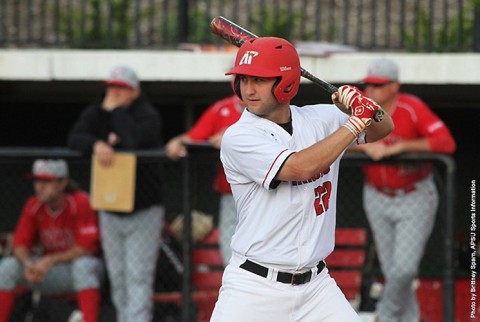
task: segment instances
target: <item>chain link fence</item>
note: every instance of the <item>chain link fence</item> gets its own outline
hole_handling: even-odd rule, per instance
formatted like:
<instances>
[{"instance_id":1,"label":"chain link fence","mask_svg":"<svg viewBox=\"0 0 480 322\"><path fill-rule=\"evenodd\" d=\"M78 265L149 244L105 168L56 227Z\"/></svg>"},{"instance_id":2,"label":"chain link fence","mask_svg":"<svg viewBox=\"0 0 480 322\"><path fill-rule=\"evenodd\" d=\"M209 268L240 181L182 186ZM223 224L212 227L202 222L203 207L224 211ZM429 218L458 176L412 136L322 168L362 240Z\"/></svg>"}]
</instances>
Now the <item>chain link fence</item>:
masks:
<instances>
[{"instance_id":1,"label":"chain link fence","mask_svg":"<svg viewBox=\"0 0 480 322\"><path fill-rule=\"evenodd\" d=\"M154 322L188 321L207 321L215 302L224 264L221 260L218 242L218 216L220 197L213 189L219 152L210 148L198 147L189 151L190 158L175 162L166 159L164 151L137 151L138 163L148 171L158 172L159 176L145 176L142 194L161 194L165 205L165 225L163 230L158 232L164 238L158 259L154 289ZM455 174L454 163L450 157L432 154L409 154L387 161L391 164L432 162L434 180L439 193L439 204L432 233L426 246L425 254L421 260L418 278L418 296L424 321L454 321L454 286L456 269L453 248L454 225L453 218L454 192L452 187ZM25 174L29 172L35 158L65 158L69 165L71 175L85 191L89 191L91 159L69 150L42 149L0 150L0 188L2 192L0 231L2 235L1 255L7 257L9 250L5 237L13 231L25 201L33 192L31 181L25 180ZM364 179L361 168L371 162L361 154L346 154L342 160L339 181L337 208L337 228L363 228L367 233L367 242L365 246L365 261L362 269L363 277L360 299L356 308L361 311L373 311L379 297L371 291L382 285L383 277L371 230L362 201ZM11 321L27 321L34 316L34 321L69 321L78 307L75 299L53 298L27 290L19 291ZM102 286L101 321L115 322L115 313L111 301L108 277ZM159 177L162 184L160 190L151 188L157 185ZM425 287L440 285L435 292ZM180 230L175 222L183 219ZM183 216L183 214L197 212L195 216ZM379 204L374 207L385 208L386 204ZM404 261L410 260L406 251Z\"/></svg>"}]
</instances>

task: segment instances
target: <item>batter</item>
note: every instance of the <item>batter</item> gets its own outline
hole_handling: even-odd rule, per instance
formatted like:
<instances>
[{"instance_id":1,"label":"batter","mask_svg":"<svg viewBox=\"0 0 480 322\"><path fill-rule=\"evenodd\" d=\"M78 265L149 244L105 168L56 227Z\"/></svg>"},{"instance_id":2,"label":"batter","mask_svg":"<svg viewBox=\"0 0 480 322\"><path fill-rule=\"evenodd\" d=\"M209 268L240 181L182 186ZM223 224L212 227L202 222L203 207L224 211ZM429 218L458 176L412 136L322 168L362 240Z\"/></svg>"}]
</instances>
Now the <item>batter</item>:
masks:
<instances>
[{"instance_id":1,"label":"batter","mask_svg":"<svg viewBox=\"0 0 480 322\"><path fill-rule=\"evenodd\" d=\"M301 321L355 322L360 320L329 273L324 261L334 248L334 239L339 161L346 148L352 144L381 139L393 130L393 123L388 115L380 122L372 122L372 117L379 108L378 104L362 95L359 90L351 86L343 86L331 97L337 106L350 109L352 116L343 113L333 105L313 105L300 108L289 103L297 93L300 81L300 62L295 48L283 38L265 37L246 42L238 51L234 68L226 74L235 75L234 90L247 106L239 121L227 129L221 142L221 159L237 207L238 223L232 239L232 258L225 271L218 301L210 321L274 322Z\"/></svg>"}]
</instances>

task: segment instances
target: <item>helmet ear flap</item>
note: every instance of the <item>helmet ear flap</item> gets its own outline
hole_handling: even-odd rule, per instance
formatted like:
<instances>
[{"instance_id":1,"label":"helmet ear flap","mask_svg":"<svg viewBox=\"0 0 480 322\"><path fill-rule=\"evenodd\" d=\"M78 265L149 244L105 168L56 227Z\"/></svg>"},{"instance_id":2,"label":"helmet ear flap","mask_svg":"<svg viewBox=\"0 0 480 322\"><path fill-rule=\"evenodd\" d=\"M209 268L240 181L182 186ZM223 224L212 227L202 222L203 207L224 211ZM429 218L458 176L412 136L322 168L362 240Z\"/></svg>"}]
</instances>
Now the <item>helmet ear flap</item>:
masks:
<instances>
[{"instance_id":1,"label":"helmet ear flap","mask_svg":"<svg viewBox=\"0 0 480 322\"><path fill-rule=\"evenodd\" d=\"M240 77L237 75L236 74L234 81L233 88L236 95L242 100L243 100L242 97L240 87Z\"/></svg>"},{"instance_id":2,"label":"helmet ear flap","mask_svg":"<svg viewBox=\"0 0 480 322\"><path fill-rule=\"evenodd\" d=\"M271 91L273 95L277 100L278 101L281 103L284 103L279 101L275 91L276 91L278 84L281 82L282 78L283 77L277 77L277 78L272 87Z\"/></svg>"}]
</instances>

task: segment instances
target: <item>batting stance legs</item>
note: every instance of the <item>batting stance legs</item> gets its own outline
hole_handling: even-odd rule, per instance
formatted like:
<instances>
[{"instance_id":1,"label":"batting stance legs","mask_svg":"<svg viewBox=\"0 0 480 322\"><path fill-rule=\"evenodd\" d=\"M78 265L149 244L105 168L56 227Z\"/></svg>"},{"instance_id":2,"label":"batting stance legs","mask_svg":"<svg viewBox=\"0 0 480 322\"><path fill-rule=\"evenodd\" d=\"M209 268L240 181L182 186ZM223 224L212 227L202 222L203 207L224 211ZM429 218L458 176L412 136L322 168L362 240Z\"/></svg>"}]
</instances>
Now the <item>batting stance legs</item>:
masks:
<instances>
[{"instance_id":1,"label":"batting stance legs","mask_svg":"<svg viewBox=\"0 0 480 322\"><path fill-rule=\"evenodd\" d=\"M301 285L284 284L276 281L276 272L270 268L267 278L261 277L239 267L246 259L234 254L225 271L219 297L210 322L335 322L359 322L359 318L335 282L328 273L329 269L325 268L319 273L313 268L311 281Z\"/></svg>"},{"instance_id":2,"label":"batting stance legs","mask_svg":"<svg viewBox=\"0 0 480 322\"><path fill-rule=\"evenodd\" d=\"M438 196L433 179L430 177L418 183L416 191L403 195L392 197L386 195L369 186L365 186L365 202L364 206L367 211L367 216L373 231L375 242L381 265L386 281L382 297L378 305L378 313L380 322L419 322L419 309L412 283L415 278L427 242L434 224L438 201Z\"/></svg>"}]
</instances>

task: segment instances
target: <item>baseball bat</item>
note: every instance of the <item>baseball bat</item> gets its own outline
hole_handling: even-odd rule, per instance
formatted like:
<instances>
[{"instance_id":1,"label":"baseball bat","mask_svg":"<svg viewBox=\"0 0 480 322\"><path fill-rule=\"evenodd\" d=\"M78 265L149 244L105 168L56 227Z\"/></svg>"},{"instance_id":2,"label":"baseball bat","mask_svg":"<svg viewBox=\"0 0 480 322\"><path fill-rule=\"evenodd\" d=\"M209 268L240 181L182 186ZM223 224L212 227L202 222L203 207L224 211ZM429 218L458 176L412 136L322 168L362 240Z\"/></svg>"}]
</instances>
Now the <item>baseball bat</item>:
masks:
<instances>
[{"instance_id":1,"label":"baseball bat","mask_svg":"<svg viewBox=\"0 0 480 322\"><path fill-rule=\"evenodd\" d=\"M213 19L210 25L212 32L239 48L244 42L258 37L258 36L222 16L218 16ZM309 80L323 89L328 93L332 94L338 91L338 88L331 84L320 79L301 67L301 76ZM377 110L374 116L374 119L377 123L383 119L383 110Z\"/></svg>"}]
</instances>

